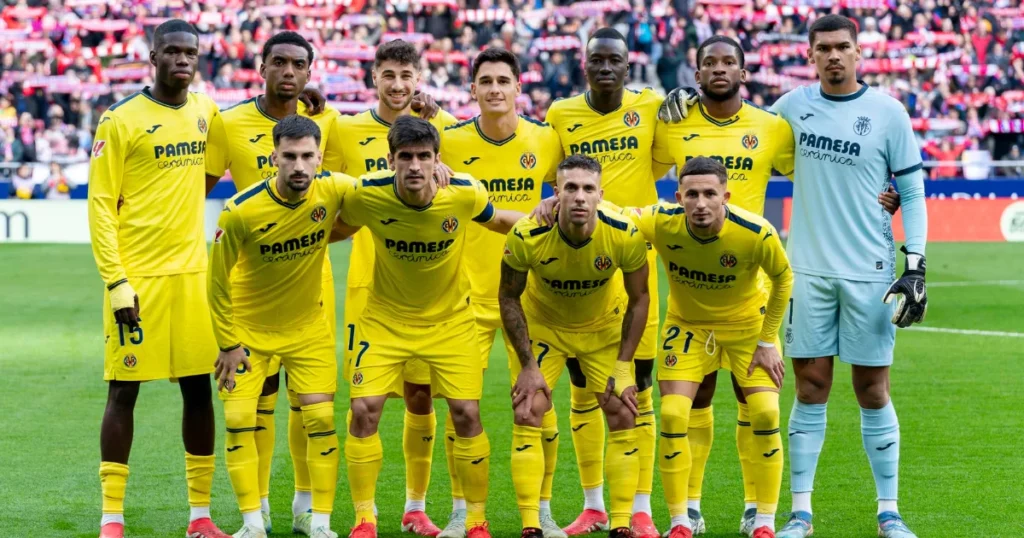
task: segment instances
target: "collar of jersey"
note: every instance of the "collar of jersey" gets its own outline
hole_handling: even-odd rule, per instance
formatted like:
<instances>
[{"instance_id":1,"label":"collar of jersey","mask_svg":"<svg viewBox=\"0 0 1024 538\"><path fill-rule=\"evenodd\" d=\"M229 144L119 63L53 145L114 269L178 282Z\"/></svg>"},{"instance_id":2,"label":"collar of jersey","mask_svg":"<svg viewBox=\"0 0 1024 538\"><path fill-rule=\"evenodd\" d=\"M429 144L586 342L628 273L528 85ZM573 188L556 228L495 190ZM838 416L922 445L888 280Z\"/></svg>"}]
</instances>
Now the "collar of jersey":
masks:
<instances>
[{"instance_id":1,"label":"collar of jersey","mask_svg":"<svg viewBox=\"0 0 1024 538\"><path fill-rule=\"evenodd\" d=\"M275 123L279 123L279 120L270 115L264 110L262 108L259 103L261 96L257 96L252 99L254 106L259 113L267 119Z\"/></svg>"},{"instance_id":2,"label":"collar of jersey","mask_svg":"<svg viewBox=\"0 0 1024 538\"><path fill-rule=\"evenodd\" d=\"M819 92L822 97L827 100L837 102L846 102L854 100L863 95L868 89L868 85L860 79L858 82L861 86L859 90L851 94L845 95L831 95L825 93L819 83Z\"/></svg>"},{"instance_id":3,"label":"collar of jersey","mask_svg":"<svg viewBox=\"0 0 1024 538\"><path fill-rule=\"evenodd\" d=\"M392 124L382 119L376 112L376 110L371 108L369 112L372 118L379 123L384 126L390 128Z\"/></svg>"},{"instance_id":4,"label":"collar of jersey","mask_svg":"<svg viewBox=\"0 0 1024 538\"><path fill-rule=\"evenodd\" d=\"M157 100L152 94L149 86L147 86L142 89L140 93L145 97L157 104L171 109L179 109L183 107L187 104L187 101L178 105L173 105Z\"/></svg>"},{"instance_id":5,"label":"collar of jersey","mask_svg":"<svg viewBox=\"0 0 1024 538\"><path fill-rule=\"evenodd\" d=\"M556 222L555 227L556 228L560 238L570 247L577 250L583 248L591 242L593 238L593 233L587 240L580 244L576 244L571 241L563 232L560 226Z\"/></svg>"},{"instance_id":6,"label":"collar of jersey","mask_svg":"<svg viewBox=\"0 0 1024 538\"><path fill-rule=\"evenodd\" d=\"M590 109L596 113L601 115L605 115L613 113L621 109L624 103L625 97L625 91L622 99L619 104L616 108L608 112L603 112L596 109L591 103L590 98L591 92L588 90L584 95L585 102Z\"/></svg>"},{"instance_id":7,"label":"collar of jersey","mask_svg":"<svg viewBox=\"0 0 1024 538\"><path fill-rule=\"evenodd\" d=\"M691 229L689 223L688 219L684 219L685 221L686 229L691 238L698 242L700 244L709 244L714 242L719 239L718 235L708 238L702 238L694 234ZM728 221L729 212L728 205L725 208L726 216L725 220Z\"/></svg>"},{"instance_id":8,"label":"collar of jersey","mask_svg":"<svg viewBox=\"0 0 1024 538\"><path fill-rule=\"evenodd\" d=\"M268 178L267 181L266 190L272 199L279 204L290 209L294 209L299 207L306 201L306 197L296 203L290 203L280 198L276 192L276 186L272 182L273 178Z\"/></svg>"},{"instance_id":9,"label":"collar of jersey","mask_svg":"<svg viewBox=\"0 0 1024 538\"><path fill-rule=\"evenodd\" d=\"M473 123L480 137L489 143L495 145L500 146L505 144L515 138L517 133L513 132L510 136L502 140L494 140L486 136L483 132L479 125L479 116L473 118ZM516 130L518 132L518 124Z\"/></svg>"},{"instance_id":10,"label":"collar of jersey","mask_svg":"<svg viewBox=\"0 0 1024 538\"><path fill-rule=\"evenodd\" d=\"M741 101L741 108L730 119L724 120L720 120L713 117L707 113L701 102L698 102L699 110L702 116L709 122L717 126L722 127L730 125L739 121L740 119L740 114L746 105L745 101Z\"/></svg>"},{"instance_id":11,"label":"collar of jersey","mask_svg":"<svg viewBox=\"0 0 1024 538\"><path fill-rule=\"evenodd\" d=\"M405 206L416 211L424 211L433 206L433 200L425 206L419 207L411 205L404 201L400 196L397 190L397 183L394 176L391 177L392 181L393 191L396 198ZM435 194L435 200L437 195Z\"/></svg>"}]
</instances>

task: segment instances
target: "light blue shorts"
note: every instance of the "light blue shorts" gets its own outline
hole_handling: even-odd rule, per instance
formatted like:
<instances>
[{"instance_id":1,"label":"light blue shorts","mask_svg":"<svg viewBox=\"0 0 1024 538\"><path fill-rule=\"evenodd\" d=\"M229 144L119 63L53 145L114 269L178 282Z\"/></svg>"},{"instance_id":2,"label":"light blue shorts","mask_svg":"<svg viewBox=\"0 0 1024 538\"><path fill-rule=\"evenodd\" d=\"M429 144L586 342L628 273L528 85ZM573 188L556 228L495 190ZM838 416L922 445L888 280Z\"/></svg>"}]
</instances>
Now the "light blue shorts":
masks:
<instances>
[{"instance_id":1,"label":"light blue shorts","mask_svg":"<svg viewBox=\"0 0 1024 538\"><path fill-rule=\"evenodd\" d=\"M882 303L882 298L890 285L886 283L857 281L795 273L793 291L785 322L784 349L787 356L794 358L813 358L839 355L840 361L855 365L879 367L892 365L896 327L891 321L895 305Z\"/></svg>"}]
</instances>

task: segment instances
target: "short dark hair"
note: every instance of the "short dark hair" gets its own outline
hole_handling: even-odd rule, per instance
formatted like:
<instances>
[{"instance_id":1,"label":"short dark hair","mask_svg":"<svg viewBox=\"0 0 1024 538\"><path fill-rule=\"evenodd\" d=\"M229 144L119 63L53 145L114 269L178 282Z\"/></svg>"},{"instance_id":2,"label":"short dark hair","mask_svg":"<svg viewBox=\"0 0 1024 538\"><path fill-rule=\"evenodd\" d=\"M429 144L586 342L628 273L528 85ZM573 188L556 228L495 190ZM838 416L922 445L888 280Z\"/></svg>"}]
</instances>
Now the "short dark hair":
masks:
<instances>
[{"instance_id":1,"label":"short dark hair","mask_svg":"<svg viewBox=\"0 0 1024 538\"><path fill-rule=\"evenodd\" d=\"M168 34L181 32L193 34L198 40L198 33L194 26L186 21L179 19L170 19L160 24L155 30L153 36L153 47L156 48L160 43L164 36Z\"/></svg>"},{"instance_id":2,"label":"short dark hair","mask_svg":"<svg viewBox=\"0 0 1024 538\"><path fill-rule=\"evenodd\" d=\"M628 47L628 43L624 36L617 30L611 27L604 27L595 31L590 37L588 41L595 39L608 39L619 40Z\"/></svg>"},{"instance_id":3,"label":"short dark hair","mask_svg":"<svg viewBox=\"0 0 1024 538\"><path fill-rule=\"evenodd\" d=\"M707 157L701 156L687 160L679 176L679 182L681 183L685 177L689 176L704 175L714 175L718 177L722 185L726 184L728 177L727 169L720 161Z\"/></svg>"},{"instance_id":4,"label":"short dark hair","mask_svg":"<svg viewBox=\"0 0 1024 538\"><path fill-rule=\"evenodd\" d=\"M697 50L697 68L699 69L702 63L705 52L705 49L716 43L725 43L735 48L736 53L739 63L741 69L745 67L745 54L740 44L730 37L721 35L715 35L702 42Z\"/></svg>"},{"instance_id":5,"label":"short dark hair","mask_svg":"<svg viewBox=\"0 0 1024 538\"><path fill-rule=\"evenodd\" d=\"M812 23L809 30L809 43L813 46L817 32L830 32L842 30L848 30L854 43L857 43L857 36L858 32L856 24L850 18L836 14L830 14L819 18Z\"/></svg>"},{"instance_id":6,"label":"short dark hair","mask_svg":"<svg viewBox=\"0 0 1024 538\"><path fill-rule=\"evenodd\" d=\"M504 48L491 47L486 49L477 55L473 62L472 73L472 79L475 81L478 72L482 64L491 62L508 64L517 82L521 74L519 61L516 55Z\"/></svg>"},{"instance_id":7,"label":"short dark hair","mask_svg":"<svg viewBox=\"0 0 1024 538\"><path fill-rule=\"evenodd\" d=\"M420 55L413 44L400 39L396 39L379 45L375 51L374 68L379 67L384 61L393 61L401 65L411 65L418 69L420 62Z\"/></svg>"},{"instance_id":8,"label":"short dark hair","mask_svg":"<svg viewBox=\"0 0 1024 538\"><path fill-rule=\"evenodd\" d=\"M584 154L574 154L564 159L557 167L557 171L561 172L569 170L579 169L595 173L600 175L602 171L602 165L594 158Z\"/></svg>"},{"instance_id":9,"label":"short dark hair","mask_svg":"<svg viewBox=\"0 0 1024 538\"><path fill-rule=\"evenodd\" d=\"M410 115L398 117L392 124L387 137L390 152L393 156L396 151L404 147L418 145L430 145L435 153L439 152L440 136L437 130L429 121Z\"/></svg>"},{"instance_id":10,"label":"short dark hair","mask_svg":"<svg viewBox=\"0 0 1024 538\"><path fill-rule=\"evenodd\" d=\"M275 149L279 144L280 140L284 138L296 140L308 137L313 137L318 147L321 141L321 131L317 124L311 119L297 115L291 115L286 117L275 125L272 131L272 136Z\"/></svg>"},{"instance_id":11,"label":"short dark hair","mask_svg":"<svg viewBox=\"0 0 1024 538\"><path fill-rule=\"evenodd\" d=\"M274 46L281 44L286 44L299 46L306 50L308 57L308 62L311 63L314 59L314 51L312 45L301 35L293 31L283 31L274 35L264 43L261 54L262 59L265 63L271 53Z\"/></svg>"}]
</instances>

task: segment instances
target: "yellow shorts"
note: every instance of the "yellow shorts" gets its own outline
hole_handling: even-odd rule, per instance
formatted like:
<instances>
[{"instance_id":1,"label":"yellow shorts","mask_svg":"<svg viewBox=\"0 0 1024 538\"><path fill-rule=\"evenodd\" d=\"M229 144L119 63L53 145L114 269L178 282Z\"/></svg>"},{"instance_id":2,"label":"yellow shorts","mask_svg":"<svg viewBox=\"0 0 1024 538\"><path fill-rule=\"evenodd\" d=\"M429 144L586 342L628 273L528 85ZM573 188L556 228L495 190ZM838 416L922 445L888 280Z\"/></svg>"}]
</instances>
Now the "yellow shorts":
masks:
<instances>
[{"instance_id":1,"label":"yellow shorts","mask_svg":"<svg viewBox=\"0 0 1024 538\"><path fill-rule=\"evenodd\" d=\"M369 292L369 287L347 287L345 303L345 358L344 379L350 379L352 375L351 367L355 357L353 351L358 351L355 338L357 327L365 309ZM392 397L402 397L404 393L404 382L420 385L430 385L430 374L428 366L422 360L414 359L407 362L391 393Z\"/></svg>"},{"instance_id":2,"label":"yellow shorts","mask_svg":"<svg viewBox=\"0 0 1024 538\"><path fill-rule=\"evenodd\" d=\"M280 363L286 368L289 389L300 394L334 394L337 389L337 361L335 353L335 339L328 326L326 318L317 323L298 329L279 331L267 331L236 325L236 333L249 358L253 370L246 372L243 366L236 373L234 391L220 390L221 400L236 400L253 399L259 397L266 377L277 372L270 371L271 357L280 357Z\"/></svg>"},{"instance_id":3,"label":"yellow shorts","mask_svg":"<svg viewBox=\"0 0 1024 538\"><path fill-rule=\"evenodd\" d=\"M331 337L336 340L336 331L337 327L336 318L336 302L334 286L334 281L328 257L325 256L325 264L322 283L322 289L321 304ZM268 369L268 376L272 376L279 372L281 365L281 358L275 355L271 357Z\"/></svg>"},{"instance_id":4,"label":"yellow shorts","mask_svg":"<svg viewBox=\"0 0 1024 538\"><path fill-rule=\"evenodd\" d=\"M366 312L355 329L355 345L351 355L351 398L386 395L394 391L410 361L419 360L428 367L429 377L426 384L431 384L433 395L451 399L480 400L482 393L482 370L479 366L479 350L476 338L476 326L474 318L468 313L451 320L433 325L411 325L389 319L385 314Z\"/></svg>"},{"instance_id":5,"label":"yellow shorts","mask_svg":"<svg viewBox=\"0 0 1024 538\"><path fill-rule=\"evenodd\" d=\"M218 350L214 337L207 296L206 272L185 274L153 277L133 277L130 282L140 299L139 327L133 330L117 323L110 306L109 292L104 292L103 322L105 341L104 381L145 381L176 378L213 373Z\"/></svg>"},{"instance_id":6,"label":"yellow shorts","mask_svg":"<svg viewBox=\"0 0 1024 538\"><path fill-rule=\"evenodd\" d=\"M637 359L653 359L657 357L658 332L660 317L660 301L657 253L649 242L647 243L648 253L647 259L649 271L649 277L648 282L650 301L647 324L634 356Z\"/></svg>"},{"instance_id":7,"label":"yellow shorts","mask_svg":"<svg viewBox=\"0 0 1024 538\"><path fill-rule=\"evenodd\" d=\"M757 368L751 376L747 373L759 340L760 329L730 330L726 329L708 330L670 317L666 320L662 333L662 343L658 365L658 380L663 381L687 381L700 383L706 375L716 372L723 367L732 372L741 387L748 388L776 388L765 370ZM780 345L776 337L776 346Z\"/></svg>"},{"instance_id":8,"label":"yellow shorts","mask_svg":"<svg viewBox=\"0 0 1024 538\"><path fill-rule=\"evenodd\" d=\"M498 304L489 304L473 303L472 308L476 320L477 332L477 340L479 344L479 348L481 367L486 370L489 363L489 358L493 345L497 330L502 328L502 323Z\"/></svg>"},{"instance_id":9,"label":"yellow shorts","mask_svg":"<svg viewBox=\"0 0 1024 538\"><path fill-rule=\"evenodd\" d=\"M527 319L533 354L549 387L554 388L566 366L566 358L573 357L577 359L583 374L586 378L586 387L593 392L604 392L609 378L612 376L621 341L621 323L597 331L585 332L573 332L554 329ZM522 369L517 355L506 336L505 343L509 359L510 380L513 385Z\"/></svg>"}]
</instances>

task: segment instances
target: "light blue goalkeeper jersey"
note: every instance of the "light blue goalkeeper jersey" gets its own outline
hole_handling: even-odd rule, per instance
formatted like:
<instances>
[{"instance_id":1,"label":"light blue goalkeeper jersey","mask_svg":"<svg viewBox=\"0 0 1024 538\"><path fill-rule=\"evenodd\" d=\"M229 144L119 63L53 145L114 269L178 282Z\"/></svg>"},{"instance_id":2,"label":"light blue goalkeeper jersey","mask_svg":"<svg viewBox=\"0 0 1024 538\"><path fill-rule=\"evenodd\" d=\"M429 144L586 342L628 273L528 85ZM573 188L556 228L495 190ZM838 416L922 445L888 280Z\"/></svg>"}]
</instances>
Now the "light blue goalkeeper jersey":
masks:
<instances>
[{"instance_id":1,"label":"light blue goalkeeper jersey","mask_svg":"<svg viewBox=\"0 0 1024 538\"><path fill-rule=\"evenodd\" d=\"M921 154L908 114L898 101L863 84L857 93L845 96L825 95L817 83L793 90L779 99L771 109L792 125L796 146L793 202L787 251L794 272L820 276L871 282L891 282L895 277L895 248L890 216L877 201L878 195L887 189L891 177L895 176L900 193L907 249L924 255L927 220L925 205Z\"/></svg>"}]
</instances>

